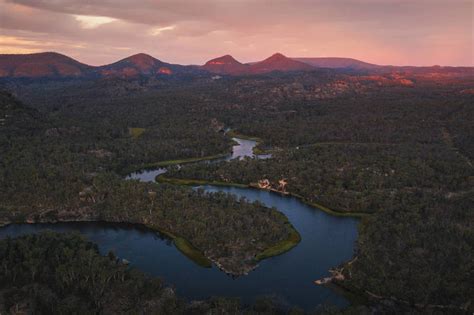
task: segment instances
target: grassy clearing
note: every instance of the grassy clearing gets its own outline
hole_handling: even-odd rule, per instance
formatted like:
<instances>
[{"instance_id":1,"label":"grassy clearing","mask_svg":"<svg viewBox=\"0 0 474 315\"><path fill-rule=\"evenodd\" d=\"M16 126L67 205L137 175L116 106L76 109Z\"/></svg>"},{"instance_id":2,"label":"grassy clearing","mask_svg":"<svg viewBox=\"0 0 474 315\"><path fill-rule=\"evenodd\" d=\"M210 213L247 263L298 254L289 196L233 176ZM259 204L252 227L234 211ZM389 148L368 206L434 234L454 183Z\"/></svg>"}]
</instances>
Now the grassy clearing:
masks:
<instances>
[{"instance_id":1,"label":"grassy clearing","mask_svg":"<svg viewBox=\"0 0 474 315\"><path fill-rule=\"evenodd\" d=\"M329 214L336 216L347 217L351 217L362 218L367 217L371 215L370 213L352 212L347 212L337 211L326 207L320 204L314 202L310 202L308 201L302 196L292 193L290 193L290 196L294 197L299 199L306 204L312 207L317 208Z\"/></svg>"},{"instance_id":2,"label":"grassy clearing","mask_svg":"<svg viewBox=\"0 0 474 315\"><path fill-rule=\"evenodd\" d=\"M189 258L200 266L208 268L212 267L212 263L209 259L204 256L202 252L195 248L190 242L183 238L179 237L175 237L174 239L174 243L177 249L181 251L185 256Z\"/></svg>"},{"instance_id":3,"label":"grassy clearing","mask_svg":"<svg viewBox=\"0 0 474 315\"><path fill-rule=\"evenodd\" d=\"M284 223L289 226L290 230L287 239L283 240L272 246L256 256L256 258L258 261L275 256L280 255L288 251L297 245L301 240L301 236L289 221Z\"/></svg>"},{"instance_id":4,"label":"grassy clearing","mask_svg":"<svg viewBox=\"0 0 474 315\"><path fill-rule=\"evenodd\" d=\"M235 183L231 183L214 181L210 181L195 179L187 179L171 178L163 176L164 175L160 175L155 178L156 182L178 185L185 185L192 186L207 185L224 186L228 186L244 188L248 188L248 185Z\"/></svg>"},{"instance_id":5,"label":"grassy clearing","mask_svg":"<svg viewBox=\"0 0 474 315\"><path fill-rule=\"evenodd\" d=\"M227 132L227 134L228 136L242 139L260 142L263 140L257 137L253 137L244 135L237 132L233 130L231 130Z\"/></svg>"},{"instance_id":6,"label":"grassy clearing","mask_svg":"<svg viewBox=\"0 0 474 315\"><path fill-rule=\"evenodd\" d=\"M220 154L209 156L197 158L192 158L175 160L171 160L149 163L143 164L125 168L120 170L120 174L124 175L124 176L129 174L135 172L169 166L198 162L208 160L214 160L224 158L228 156L227 152L222 154Z\"/></svg>"},{"instance_id":7,"label":"grassy clearing","mask_svg":"<svg viewBox=\"0 0 474 315\"><path fill-rule=\"evenodd\" d=\"M218 154L209 156L193 158L183 159L171 160L163 161L152 163L147 164L145 167L164 167L174 165L184 164L198 162L208 160L214 160L226 157L227 156L228 156L227 152L222 154Z\"/></svg>"},{"instance_id":8,"label":"grassy clearing","mask_svg":"<svg viewBox=\"0 0 474 315\"><path fill-rule=\"evenodd\" d=\"M258 144L254 147L252 151L253 151L253 154L258 155L268 154L270 152L261 149L261 148L258 147L259 144L257 143Z\"/></svg>"},{"instance_id":9,"label":"grassy clearing","mask_svg":"<svg viewBox=\"0 0 474 315\"><path fill-rule=\"evenodd\" d=\"M279 195L291 197L299 199L302 202L314 208L318 209L327 213L334 216L351 217L362 218L367 217L371 215L370 213L350 212L345 212L333 210L322 205L314 202L310 202L306 200L303 196L293 193L285 194L275 190L271 190L267 189L259 188L257 184L251 182L247 187L255 189L268 191L271 193L279 194Z\"/></svg>"},{"instance_id":10,"label":"grassy clearing","mask_svg":"<svg viewBox=\"0 0 474 315\"><path fill-rule=\"evenodd\" d=\"M200 266L208 268L212 267L212 262L207 258L205 257L203 253L192 245L189 241L170 232L163 230L152 224L148 225L144 225L150 228L156 230L161 234L173 240L175 245L178 250L191 260Z\"/></svg>"},{"instance_id":11,"label":"grassy clearing","mask_svg":"<svg viewBox=\"0 0 474 315\"><path fill-rule=\"evenodd\" d=\"M130 135L135 139L140 137L146 130L145 128L139 128L133 127L135 128L128 128L129 132Z\"/></svg>"}]
</instances>

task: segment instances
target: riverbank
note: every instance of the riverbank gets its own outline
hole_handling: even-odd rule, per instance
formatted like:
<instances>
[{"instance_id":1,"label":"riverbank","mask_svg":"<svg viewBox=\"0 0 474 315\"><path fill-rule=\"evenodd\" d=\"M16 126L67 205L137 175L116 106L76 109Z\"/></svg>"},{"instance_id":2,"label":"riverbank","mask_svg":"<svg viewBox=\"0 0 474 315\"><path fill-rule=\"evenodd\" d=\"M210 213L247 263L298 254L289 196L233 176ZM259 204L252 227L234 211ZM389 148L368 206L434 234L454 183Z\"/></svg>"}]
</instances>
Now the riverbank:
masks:
<instances>
[{"instance_id":1,"label":"riverbank","mask_svg":"<svg viewBox=\"0 0 474 315\"><path fill-rule=\"evenodd\" d=\"M206 257L201 251L193 246L190 242L185 239L181 237L175 237L173 240L176 247L176 248L186 256L199 265L206 268L211 268L212 264L211 260Z\"/></svg>"},{"instance_id":2,"label":"riverbank","mask_svg":"<svg viewBox=\"0 0 474 315\"><path fill-rule=\"evenodd\" d=\"M165 183L177 185L197 186L204 185L225 186L243 188L249 188L266 191L283 196L295 198L308 205L316 209L318 209L331 215L343 217L349 217L362 218L370 216L372 214L366 213L347 212L337 211L329 208L317 203L308 201L302 196L291 192L285 193L279 192L279 191L261 188L256 184L244 184L229 182L211 181L196 179L187 179L173 178L167 177L163 174L159 174L161 175L156 176L155 180L160 183Z\"/></svg>"},{"instance_id":3,"label":"riverbank","mask_svg":"<svg viewBox=\"0 0 474 315\"><path fill-rule=\"evenodd\" d=\"M303 196L293 193L288 194L293 197L298 199L304 203L314 208L320 209L321 210L327 213L335 216L346 217L364 218L369 216L371 215L370 213L354 212L346 212L334 210L317 203L309 201L305 198Z\"/></svg>"},{"instance_id":4,"label":"riverbank","mask_svg":"<svg viewBox=\"0 0 474 315\"><path fill-rule=\"evenodd\" d=\"M6 226L9 222L20 223L95 222L101 221L112 223L126 223L143 225L172 239L177 249L198 265L204 267L211 267L213 262L223 271L234 276L244 275L258 266L258 260L256 256L262 257L270 255L260 255L263 250L270 247L276 253L281 253L296 245L299 241L299 237L287 239L288 235L292 236L295 232L289 233L293 228L287 221L286 217L269 208L236 200L232 197L216 196L213 200L225 199L226 205L212 207L208 205L203 207L185 206L193 214L193 218L209 222L208 226L215 226L216 219L220 217L234 203L234 208L229 214L232 219L222 226L222 231L218 233L216 228L209 228L199 234L196 243L193 235L195 228L191 225L187 226L180 222L182 211L170 215L169 206L155 201L156 195L161 196L171 203L173 199L165 198L159 191L175 190L175 188L153 184L147 186L137 182L125 182L120 186L120 191L114 190L114 196L110 195L110 187L103 193L104 187L97 187L80 190L78 203L69 207L58 206L47 209L26 209L22 211L8 211L13 215L3 216ZM243 233L236 233L229 238L228 231L234 224L238 225L242 222L247 222L259 221L255 229L248 229ZM136 210L130 210L138 204L130 204L128 199L131 191L144 199ZM221 245L213 248L202 241L202 234L215 234L210 239ZM177 181L173 183L180 185L186 184L195 186L204 183L196 181L189 182ZM234 186L243 188L247 185L221 183L212 183L216 185ZM281 231L278 235L272 239L267 232ZM242 213L245 217L238 216L240 206L244 209ZM160 165L175 163L178 161L160 162ZM154 209L153 204L158 205L163 209ZM203 228L203 221L198 221L199 227ZM202 215L195 216L201 207ZM219 236L230 241L219 241ZM222 249L225 245L231 249L226 251ZM181 189L175 193L180 196ZM240 237L234 240L235 235ZM286 242L279 243L281 239ZM178 200L183 201L181 196ZM193 161L197 159L186 160Z\"/></svg>"},{"instance_id":5,"label":"riverbank","mask_svg":"<svg viewBox=\"0 0 474 315\"><path fill-rule=\"evenodd\" d=\"M124 169L120 172L123 176L131 173L136 172L158 168L162 168L175 165L179 165L199 162L206 161L212 161L222 159L227 157L231 154L227 153L223 153L219 154L209 156L190 158L182 159L168 160L162 161L143 164Z\"/></svg>"},{"instance_id":6,"label":"riverbank","mask_svg":"<svg viewBox=\"0 0 474 315\"><path fill-rule=\"evenodd\" d=\"M164 183L175 185L198 186L203 186L207 185L224 187L249 188L257 190L264 190L274 194L295 198L312 208L316 208L333 216L362 218L370 214L362 213L352 213L336 211L322 205L307 200L302 196L294 193L282 192L275 189L265 189L261 188L255 183L246 184L218 181L213 181L197 179L187 179L166 177L164 173L155 176L155 182ZM285 224L290 231L287 238L268 248L255 256L255 260L259 261L286 253L296 246L301 242L301 237L298 231L296 230L283 213L280 214L286 218ZM255 148L261 142L261 139L238 134L238 133L231 131L228 135L232 137L236 137L247 140L255 141L256 145L252 150L254 154L262 152ZM211 258L211 261L222 270L226 273L226 270L220 266L219 262ZM160 163L162 166L175 164L168 161ZM187 161L193 162L192 159ZM195 160L193 161L200 162Z\"/></svg>"},{"instance_id":7,"label":"riverbank","mask_svg":"<svg viewBox=\"0 0 474 315\"><path fill-rule=\"evenodd\" d=\"M26 217L25 220L10 220L6 218L0 218L0 227L5 227L11 224L27 224L48 223L52 224L59 223L88 222L103 222L115 224L123 224L135 226L142 226L142 227L158 233L172 240L178 250L195 263L202 267L208 268L212 267L212 262L197 248L192 245L189 241L182 237L165 230L161 229L152 223L129 222L125 221L105 220L92 216L89 211L85 211L82 208L80 211L74 212L74 214L81 213L84 215L80 217L63 217L57 216L55 217L50 215L53 210L47 212Z\"/></svg>"},{"instance_id":8,"label":"riverbank","mask_svg":"<svg viewBox=\"0 0 474 315\"><path fill-rule=\"evenodd\" d=\"M195 247L186 239L180 236L178 236L170 232L160 229L154 225L149 226L145 225L146 227L159 232L159 233L164 235L173 240L173 242L177 249L187 257L201 267L210 268L212 267L212 263L210 259L206 257L202 251Z\"/></svg>"},{"instance_id":9,"label":"riverbank","mask_svg":"<svg viewBox=\"0 0 474 315\"><path fill-rule=\"evenodd\" d=\"M283 240L260 253L254 258L258 261L275 256L280 255L290 250L297 245L301 241L301 237L297 230L293 226L285 216L286 221L284 224L289 228L290 232L287 239ZM249 185L235 183L219 182L215 181L193 180L173 178L169 178L162 175L158 175L155 180L160 183L164 183L178 185L198 186L205 185L222 186L244 188L256 188ZM283 214L280 215L284 216Z\"/></svg>"},{"instance_id":10,"label":"riverbank","mask_svg":"<svg viewBox=\"0 0 474 315\"><path fill-rule=\"evenodd\" d=\"M232 155L232 151L228 153L222 153L200 157L187 158L161 161L142 164L137 166L132 166L132 167L123 169L120 173L123 175L126 175L130 173L162 167L162 168L170 166L194 163L206 161L213 161L230 157ZM245 140L255 141L256 143L252 150L255 155L267 154L268 152L257 147L262 144L263 140L257 137L253 137L240 134L232 130L227 131L227 135L232 138L237 138ZM238 145L239 143L232 139L232 143Z\"/></svg>"},{"instance_id":11,"label":"riverbank","mask_svg":"<svg viewBox=\"0 0 474 315\"><path fill-rule=\"evenodd\" d=\"M155 181L159 183L164 183L176 185L196 186L205 185L224 186L244 188L248 188L249 186L244 184L232 183L216 181L210 181L195 179L188 179L172 178L164 176L164 174L159 174L161 175L156 176Z\"/></svg>"},{"instance_id":12,"label":"riverbank","mask_svg":"<svg viewBox=\"0 0 474 315\"><path fill-rule=\"evenodd\" d=\"M259 261L276 256L280 255L290 250L301 242L301 236L291 223L288 221L284 224L287 224L290 230L290 232L287 239L283 240L271 247L266 249L255 257Z\"/></svg>"}]
</instances>

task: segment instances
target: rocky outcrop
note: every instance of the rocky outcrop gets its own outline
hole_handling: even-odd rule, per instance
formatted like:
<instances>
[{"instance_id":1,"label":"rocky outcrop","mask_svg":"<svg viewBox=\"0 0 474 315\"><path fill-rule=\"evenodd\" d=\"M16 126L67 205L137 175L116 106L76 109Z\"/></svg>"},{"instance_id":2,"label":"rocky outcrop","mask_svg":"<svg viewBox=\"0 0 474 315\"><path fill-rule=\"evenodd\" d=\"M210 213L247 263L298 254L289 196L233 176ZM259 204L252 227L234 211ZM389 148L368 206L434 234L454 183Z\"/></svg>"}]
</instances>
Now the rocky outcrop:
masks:
<instances>
[{"instance_id":1,"label":"rocky outcrop","mask_svg":"<svg viewBox=\"0 0 474 315\"><path fill-rule=\"evenodd\" d=\"M271 185L269 180L267 179L263 179L258 181L258 187L261 189L271 189Z\"/></svg>"},{"instance_id":2,"label":"rocky outcrop","mask_svg":"<svg viewBox=\"0 0 474 315\"><path fill-rule=\"evenodd\" d=\"M278 184L272 184L267 178L259 180L256 184L250 184L251 187L255 187L261 189L272 191L287 195L289 192L287 191L287 187L288 183L286 179L282 179L278 180Z\"/></svg>"}]
</instances>

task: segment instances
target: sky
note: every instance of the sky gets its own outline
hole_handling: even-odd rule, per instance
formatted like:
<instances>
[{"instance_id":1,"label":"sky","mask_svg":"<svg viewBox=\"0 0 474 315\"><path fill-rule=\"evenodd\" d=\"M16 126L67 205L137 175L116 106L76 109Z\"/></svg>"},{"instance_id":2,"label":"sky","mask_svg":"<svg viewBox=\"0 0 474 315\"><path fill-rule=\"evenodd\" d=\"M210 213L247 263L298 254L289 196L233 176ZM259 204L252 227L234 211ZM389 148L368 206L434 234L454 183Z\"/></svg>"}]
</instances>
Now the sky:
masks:
<instances>
[{"instance_id":1,"label":"sky","mask_svg":"<svg viewBox=\"0 0 474 315\"><path fill-rule=\"evenodd\" d=\"M350 57L377 64L408 65L455 65L474 66L473 56L474 44L473 35L474 1L454 0L163 0L0 0L0 53L30 53L48 51L60 52L87 64L96 65L108 64L136 53L146 53L166 62L185 64L201 64L210 59L229 53L241 62L248 62L261 60L276 52L292 57Z\"/></svg>"}]
</instances>

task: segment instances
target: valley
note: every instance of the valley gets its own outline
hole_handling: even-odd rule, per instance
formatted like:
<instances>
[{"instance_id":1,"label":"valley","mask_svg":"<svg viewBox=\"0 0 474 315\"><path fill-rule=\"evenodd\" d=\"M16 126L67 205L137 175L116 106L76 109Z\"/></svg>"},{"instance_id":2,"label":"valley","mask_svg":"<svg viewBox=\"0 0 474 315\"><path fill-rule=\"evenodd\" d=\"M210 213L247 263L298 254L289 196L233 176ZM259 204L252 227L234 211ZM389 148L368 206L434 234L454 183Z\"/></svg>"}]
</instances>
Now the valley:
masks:
<instances>
[{"instance_id":1,"label":"valley","mask_svg":"<svg viewBox=\"0 0 474 315\"><path fill-rule=\"evenodd\" d=\"M172 313L241 312L271 313L308 312L330 313L325 304L337 307L336 313L384 312L395 313L425 310L434 305L462 312L472 309L473 188L473 94L469 92L474 83L471 67L391 67L347 60L310 60L315 65L276 54L258 63L244 64L229 56L214 59L202 66L184 66L163 62L141 53L103 67L91 67L64 56L47 53L39 56L1 56L0 131L0 231L0 253L15 257L40 240L62 243L58 258L86 249L101 268L94 276L118 270L103 287L74 284L65 276L51 288L50 297L35 293L27 279L42 288L56 268L76 268L66 258L48 262L52 269L39 268L39 259L48 259L39 248L28 264L14 272L22 279L21 286L13 287L16 275L2 271L1 301L5 310L20 305L26 309L66 301L75 309L84 299L88 312L99 312L112 307L111 298L121 300L114 312L142 309ZM313 284L315 280L327 277L333 268L343 269L342 276L330 282L335 290ZM59 232L78 231L99 247L77 236L39 233L47 228ZM129 295L120 293L125 282L119 282L122 273L138 291ZM86 270L78 269L77 279L92 279ZM4 256L1 262L13 270L14 261ZM130 270L122 266L122 258L129 262ZM253 188L263 182L268 189ZM148 278L140 272L163 279ZM29 235L15 240L7 238Z\"/></svg>"}]
</instances>

